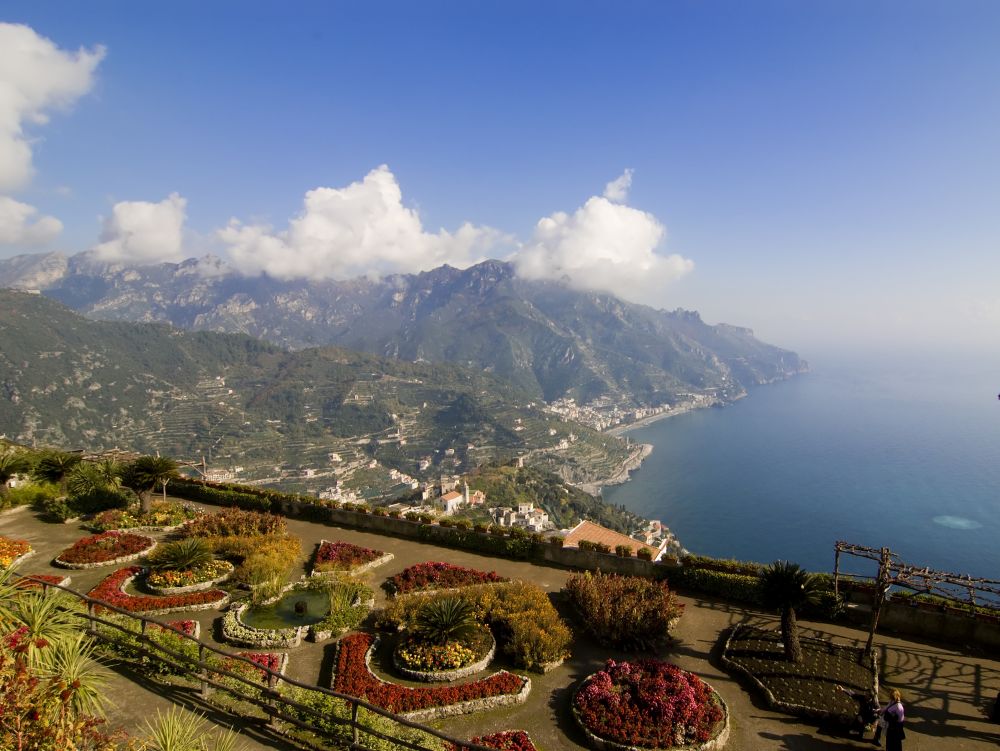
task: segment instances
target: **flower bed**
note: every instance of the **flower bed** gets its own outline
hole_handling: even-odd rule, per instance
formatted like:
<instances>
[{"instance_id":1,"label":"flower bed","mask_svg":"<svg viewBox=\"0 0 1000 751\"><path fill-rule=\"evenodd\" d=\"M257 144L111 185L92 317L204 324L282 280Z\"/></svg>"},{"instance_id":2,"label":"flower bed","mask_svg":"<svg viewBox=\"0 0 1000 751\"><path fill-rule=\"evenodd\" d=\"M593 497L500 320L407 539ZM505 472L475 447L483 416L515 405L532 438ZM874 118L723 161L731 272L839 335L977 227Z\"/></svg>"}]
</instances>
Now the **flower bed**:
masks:
<instances>
[{"instance_id":1,"label":"flower bed","mask_svg":"<svg viewBox=\"0 0 1000 751\"><path fill-rule=\"evenodd\" d=\"M469 742L505 751L537 751L536 747L528 734L522 730L509 730L471 738ZM452 744L448 751L466 751L468 747Z\"/></svg>"},{"instance_id":2,"label":"flower bed","mask_svg":"<svg viewBox=\"0 0 1000 751\"><path fill-rule=\"evenodd\" d=\"M71 578L66 576L39 574L25 574L33 579L49 584L67 587L71 582ZM41 588L43 585L38 582L25 579L20 579L17 583L18 587L24 589Z\"/></svg>"},{"instance_id":3,"label":"flower bed","mask_svg":"<svg viewBox=\"0 0 1000 751\"><path fill-rule=\"evenodd\" d=\"M0 568L5 568L12 567L20 562L30 555L33 551L28 541L0 536Z\"/></svg>"},{"instance_id":4,"label":"flower bed","mask_svg":"<svg viewBox=\"0 0 1000 751\"><path fill-rule=\"evenodd\" d=\"M150 615L189 610L203 610L221 607L229 601L229 594L221 590L211 590L187 594L166 596L146 595L139 596L127 594L123 589L142 572L143 568L137 565L120 569L107 577L88 593L90 597L132 612Z\"/></svg>"},{"instance_id":5,"label":"flower bed","mask_svg":"<svg viewBox=\"0 0 1000 751\"><path fill-rule=\"evenodd\" d=\"M736 625L724 645L721 661L725 669L745 675L757 686L770 706L792 714L826 720L849 721L856 715L857 706L853 699L835 687L842 686L867 693L876 692L878 685L877 665L874 654L864 663L860 660L861 650L807 637L799 637L804 656L801 664L786 661L780 632Z\"/></svg>"},{"instance_id":6,"label":"flower bed","mask_svg":"<svg viewBox=\"0 0 1000 751\"><path fill-rule=\"evenodd\" d=\"M188 505L160 501L154 503L149 512L136 514L126 509L111 509L99 513L90 520L88 526L97 532L117 530L174 531L185 523L196 518L204 513Z\"/></svg>"},{"instance_id":7,"label":"flower bed","mask_svg":"<svg viewBox=\"0 0 1000 751\"><path fill-rule=\"evenodd\" d=\"M229 578L235 569L234 565L225 560L214 560L206 564L191 569L151 571L146 577L145 582L146 587L155 594L162 595L170 595L181 594L209 589Z\"/></svg>"},{"instance_id":8,"label":"flower bed","mask_svg":"<svg viewBox=\"0 0 1000 751\"><path fill-rule=\"evenodd\" d=\"M520 703L525 700L530 690L530 682L527 678L505 671L500 671L486 678L463 684L444 686L412 688L384 682L372 673L369 666L371 654L378 641L371 634L355 633L343 638L338 645L334 690L364 699L371 703L412 720L430 719Z\"/></svg>"},{"instance_id":9,"label":"flower bed","mask_svg":"<svg viewBox=\"0 0 1000 751\"><path fill-rule=\"evenodd\" d=\"M392 560L394 556L383 551L362 547L346 542L321 540L314 560L312 572L313 576L350 571L356 573L374 568Z\"/></svg>"},{"instance_id":10,"label":"flower bed","mask_svg":"<svg viewBox=\"0 0 1000 751\"><path fill-rule=\"evenodd\" d=\"M572 700L573 715L594 746L600 749L643 748L659 749L679 747L690 748L721 748L728 736L728 714L721 699L711 687L695 675L663 661L649 659L630 662L608 661L605 669L588 677L577 691Z\"/></svg>"},{"instance_id":11,"label":"flower bed","mask_svg":"<svg viewBox=\"0 0 1000 751\"><path fill-rule=\"evenodd\" d=\"M420 681L452 682L472 675L486 669L495 656L496 642L488 628L484 628L471 637L449 642L443 645L429 644L414 636L401 639L393 653L394 667L405 677Z\"/></svg>"},{"instance_id":12,"label":"flower bed","mask_svg":"<svg viewBox=\"0 0 1000 751\"><path fill-rule=\"evenodd\" d=\"M401 595L422 591L445 588L454 588L486 583L504 582L509 581L494 571L486 572L442 562L427 562L408 567L387 581L387 587L392 594Z\"/></svg>"},{"instance_id":13,"label":"flower bed","mask_svg":"<svg viewBox=\"0 0 1000 751\"><path fill-rule=\"evenodd\" d=\"M239 652L238 656L248 659L256 665L272 672L283 675L287 665L288 657L288 653ZM262 672L261 675L263 679L267 674Z\"/></svg>"},{"instance_id":14,"label":"flower bed","mask_svg":"<svg viewBox=\"0 0 1000 751\"><path fill-rule=\"evenodd\" d=\"M55 565L75 569L84 569L113 564L129 562L137 559L153 550L157 543L152 538L142 535L118 532L106 532L81 539L68 549L63 551L54 561Z\"/></svg>"}]
</instances>

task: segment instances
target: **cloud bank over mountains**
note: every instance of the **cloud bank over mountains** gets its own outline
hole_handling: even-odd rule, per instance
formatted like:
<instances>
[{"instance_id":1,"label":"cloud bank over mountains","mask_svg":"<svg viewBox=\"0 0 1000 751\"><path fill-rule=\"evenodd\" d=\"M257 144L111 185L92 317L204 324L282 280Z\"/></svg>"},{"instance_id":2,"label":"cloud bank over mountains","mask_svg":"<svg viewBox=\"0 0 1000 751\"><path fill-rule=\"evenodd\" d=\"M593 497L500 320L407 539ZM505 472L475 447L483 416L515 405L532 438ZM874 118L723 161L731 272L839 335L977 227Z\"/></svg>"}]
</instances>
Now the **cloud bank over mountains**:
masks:
<instances>
[{"instance_id":1,"label":"cloud bank over mountains","mask_svg":"<svg viewBox=\"0 0 1000 751\"><path fill-rule=\"evenodd\" d=\"M52 111L66 110L93 87L95 70L105 55L104 47L68 52L61 50L51 41L24 25L0 23L0 245L35 247L51 241L61 232L63 224L54 217L42 215L31 205L16 200L9 195L28 186L34 175L32 146L36 138L31 127L46 125Z\"/></svg>"},{"instance_id":2,"label":"cloud bank over mountains","mask_svg":"<svg viewBox=\"0 0 1000 751\"><path fill-rule=\"evenodd\" d=\"M657 251L667 233L655 215L625 205L633 176L630 169L608 184L602 196L593 196L572 213L558 212L539 220L531 239L524 244L498 229L466 223L453 232L443 229L431 233L424 227L417 211L404 205L401 187L389 167L383 164L344 188L319 187L305 193L302 210L283 229L233 218L215 235L233 271L247 275L265 274L280 279L341 279L423 271L447 264L463 269L488 258L507 259L527 278L560 280L576 288L609 291L627 299L652 303L659 300L665 286L693 270L693 262L678 255L663 255ZM159 203L137 201L117 203L94 253L103 260L136 265L178 261L186 257L183 234L185 199L176 194Z\"/></svg>"},{"instance_id":3,"label":"cloud bank over mountains","mask_svg":"<svg viewBox=\"0 0 1000 751\"><path fill-rule=\"evenodd\" d=\"M692 270L691 260L658 252L666 233L656 216L626 205L634 172L629 168L576 210L556 212L539 220L531 238L522 241L499 229L466 222L454 230L425 228L417 211L404 203L401 187L388 166L382 164L346 187L317 187L304 194L302 209L281 228L234 218L211 234L217 248L233 270L244 275L266 274L281 279L339 279L425 271L446 264L463 268L492 257L513 261L520 275L531 278L561 280L577 288L609 291L634 301L659 303L664 286ZM34 249L52 242L63 230L62 222L9 195L32 183L34 128L45 125L53 112L67 109L94 87L96 70L106 54L102 46L68 52L24 25L0 23L0 246ZM176 191L159 201L129 200L115 203L91 252L98 260L123 265L143 265L180 261L193 255L193 234L185 228L187 200Z\"/></svg>"}]
</instances>

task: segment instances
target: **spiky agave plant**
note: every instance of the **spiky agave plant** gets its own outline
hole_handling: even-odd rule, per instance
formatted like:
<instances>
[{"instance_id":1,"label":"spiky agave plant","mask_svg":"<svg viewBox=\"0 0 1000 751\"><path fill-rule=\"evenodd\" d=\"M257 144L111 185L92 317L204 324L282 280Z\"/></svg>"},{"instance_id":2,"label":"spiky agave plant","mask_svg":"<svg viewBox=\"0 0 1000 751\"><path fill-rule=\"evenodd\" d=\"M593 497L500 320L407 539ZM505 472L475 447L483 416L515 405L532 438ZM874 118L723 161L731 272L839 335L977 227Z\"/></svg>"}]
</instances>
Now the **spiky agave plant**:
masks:
<instances>
[{"instance_id":1,"label":"spiky agave plant","mask_svg":"<svg viewBox=\"0 0 1000 751\"><path fill-rule=\"evenodd\" d=\"M104 695L102 690L107 681L107 675L92 658L94 646L87 634L79 633L51 642L46 648L39 650L36 659L36 670L39 676L49 679L64 697L63 701L72 711L74 715L103 715Z\"/></svg>"},{"instance_id":2,"label":"spiky agave plant","mask_svg":"<svg viewBox=\"0 0 1000 751\"><path fill-rule=\"evenodd\" d=\"M186 538L159 546L148 559L148 563L151 568L158 570L189 570L213 561L213 551L207 542L200 538Z\"/></svg>"},{"instance_id":3,"label":"spiky agave plant","mask_svg":"<svg viewBox=\"0 0 1000 751\"><path fill-rule=\"evenodd\" d=\"M11 622L15 630L24 628L23 640L27 647L28 664L32 666L36 665L40 654L46 646L74 637L81 629L81 622L76 612L79 607L75 600L59 593L50 592L21 591L8 606Z\"/></svg>"},{"instance_id":4,"label":"spiky agave plant","mask_svg":"<svg viewBox=\"0 0 1000 751\"><path fill-rule=\"evenodd\" d=\"M206 722L202 714L189 712L173 705L165 714L158 709L154 723L147 720L148 747L149 751L238 751L237 743L238 735L231 729L222 730L210 741L206 735Z\"/></svg>"},{"instance_id":5,"label":"spiky agave plant","mask_svg":"<svg viewBox=\"0 0 1000 751\"><path fill-rule=\"evenodd\" d=\"M422 606L415 617L415 631L422 637L435 644L442 644L468 636L479 627L475 618L472 603L462 597L446 597L430 601Z\"/></svg>"}]
</instances>

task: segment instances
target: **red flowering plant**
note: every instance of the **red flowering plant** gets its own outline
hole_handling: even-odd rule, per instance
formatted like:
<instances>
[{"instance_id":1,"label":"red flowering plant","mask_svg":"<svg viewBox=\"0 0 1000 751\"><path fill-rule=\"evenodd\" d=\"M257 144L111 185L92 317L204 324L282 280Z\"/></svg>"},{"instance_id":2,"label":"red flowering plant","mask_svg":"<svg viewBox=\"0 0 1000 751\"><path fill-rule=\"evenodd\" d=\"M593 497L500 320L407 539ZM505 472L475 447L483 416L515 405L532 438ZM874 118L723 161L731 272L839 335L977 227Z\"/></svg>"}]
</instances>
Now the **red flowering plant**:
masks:
<instances>
[{"instance_id":1,"label":"red flowering plant","mask_svg":"<svg viewBox=\"0 0 1000 751\"><path fill-rule=\"evenodd\" d=\"M427 708L450 705L483 698L518 694L525 685L525 678L506 671L500 671L486 678L467 683L442 686L412 688L384 682L371 672L366 662L366 655L374 642L371 634L353 633L340 640L334 684L334 690L363 699L384 709L398 713L405 713Z\"/></svg>"},{"instance_id":2,"label":"red flowering plant","mask_svg":"<svg viewBox=\"0 0 1000 751\"><path fill-rule=\"evenodd\" d=\"M169 621L166 625L174 628L182 632L183 634L197 638L200 630L198 621L188 619L188 620Z\"/></svg>"},{"instance_id":3,"label":"red flowering plant","mask_svg":"<svg viewBox=\"0 0 1000 751\"><path fill-rule=\"evenodd\" d=\"M17 581L16 586L22 589L29 589L40 588L43 586L40 582L47 584L66 586L70 581L69 577L57 575L35 574L26 574L31 579L21 579Z\"/></svg>"},{"instance_id":4,"label":"red flowering plant","mask_svg":"<svg viewBox=\"0 0 1000 751\"><path fill-rule=\"evenodd\" d=\"M105 603L137 613L172 610L184 610L207 604L220 604L228 599L228 594L221 590L210 590L178 595L159 596L147 595L132 595L124 592L123 588L130 579L138 575L143 570L138 565L120 569L107 577L89 592L89 596Z\"/></svg>"},{"instance_id":5,"label":"red flowering plant","mask_svg":"<svg viewBox=\"0 0 1000 751\"><path fill-rule=\"evenodd\" d=\"M591 732L600 738L635 747L652 748L666 748L707 741L723 717L723 712L711 688L695 675L663 661L649 659L630 662L608 661L605 669L588 678L573 699L573 710L578 720Z\"/></svg>"},{"instance_id":6,"label":"red flowering plant","mask_svg":"<svg viewBox=\"0 0 1000 751\"><path fill-rule=\"evenodd\" d=\"M31 546L27 541L0 536L0 568L4 568L9 567L17 558L31 550Z\"/></svg>"},{"instance_id":7,"label":"red flowering plant","mask_svg":"<svg viewBox=\"0 0 1000 751\"><path fill-rule=\"evenodd\" d=\"M536 747L527 732L520 730L508 730L471 738L471 743L498 749L498 751L537 751ZM449 751L467 751L467 747L451 744Z\"/></svg>"},{"instance_id":8,"label":"red flowering plant","mask_svg":"<svg viewBox=\"0 0 1000 751\"><path fill-rule=\"evenodd\" d=\"M105 532L78 540L74 545L60 553L56 559L56 563L75 564L91 564L108 563L118 559L138 554L150 549L157 543L151 538L143 535L115 532Z\"/></svg>"},{"instance_id":9,"label":"red flowering plant","mask_svg":"<svg viewBox=\"0 0 1000 751\"><path fill-rule=\"evenodd\" d=\"M332 541L323 540L317 552L312 571L320 573L331 571L347 571L355 567L370 563L386 555L383 551L367 548L342 541Z\"/></svg>"},{"instance_id":10,"label":"red flowering plant","mask_svg":"<svg viewBox=\"0 0 1000 751\"><path fill-rule=\"evenodd\" d=\"M388 580L387 587L393 594L407 594L413 592L444 588L454 588L479 584L509 581L494 571L486 572L442 562L427 562L410 566Z\"/></svg>"}]
</instances>

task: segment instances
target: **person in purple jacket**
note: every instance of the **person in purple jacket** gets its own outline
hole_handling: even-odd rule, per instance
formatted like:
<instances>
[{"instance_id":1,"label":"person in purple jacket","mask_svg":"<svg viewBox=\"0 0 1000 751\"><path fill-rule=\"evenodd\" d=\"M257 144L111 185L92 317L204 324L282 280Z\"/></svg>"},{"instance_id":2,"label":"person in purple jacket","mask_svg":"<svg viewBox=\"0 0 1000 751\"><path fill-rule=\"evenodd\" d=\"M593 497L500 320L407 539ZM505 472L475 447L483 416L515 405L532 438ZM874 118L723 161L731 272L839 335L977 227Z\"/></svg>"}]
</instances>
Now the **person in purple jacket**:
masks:
<instances>
[{"instance_id":1,"label":"person in purple jacket","mask_svg":"<svg viewBox=\"0 0 1000 751\"><path fill-rule=\"evenodd\" d=\"M905 737L905 732L903 726L905 719L905 713L901 698L901 692L897 689L892 689L890 693L891 699L887 707L881 711L882 718L885 723L886 733L886 751L902 751L902 741ZM879 743L882 727L880 723L876 731L874 742Z\"/></svg>"}]
</instances>

